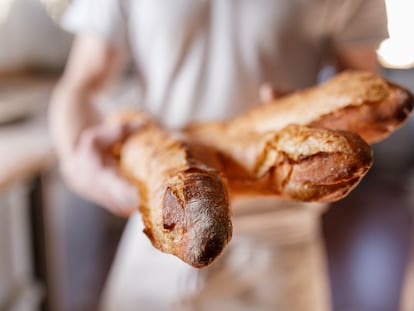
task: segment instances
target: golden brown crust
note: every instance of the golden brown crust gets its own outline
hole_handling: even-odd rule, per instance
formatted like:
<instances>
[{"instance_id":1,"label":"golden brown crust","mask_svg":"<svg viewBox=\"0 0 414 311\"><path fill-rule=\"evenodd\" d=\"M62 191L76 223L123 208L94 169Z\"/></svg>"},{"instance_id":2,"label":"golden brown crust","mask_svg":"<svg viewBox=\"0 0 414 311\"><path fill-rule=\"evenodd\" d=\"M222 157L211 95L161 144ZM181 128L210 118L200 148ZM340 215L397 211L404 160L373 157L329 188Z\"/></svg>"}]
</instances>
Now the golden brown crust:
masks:
<instances>
[{"instance_id":1,"label":"golden brown crust","mask_svg":"<svg viewBox=\"0 0 414 311\"><path fill-rule=\"evenodd\" d=\"M413 95L407 90L371 73L360 71L346 71L336 76L324 84L294 93L278 99L271 103L259 106L233 120L223 123L216 123L196 124L188 128L188 132L210 131L209 129L218 127L235 135L239 135L245 132L253 131L262 133L281 129L289 124L309 125L350 131L358 134L369 143L377 142L385 138L401 126L407 120L411 113L414 105Z\"/></svg>"},{"instance_id":2,"label":"golden brown crust","mask_svg":"<svg viewBox=\"0 0 414 311\"><path fill-rule=\"evenodd\" d=\"M287 96L267 105L263 105L228 122L197 124L186 129L186 142L175 138L158 127L148 116L129 112L118 118L122 121L141 120L145 126L119 147L120 165L126 176L137 185L141 192L142 205L141 209L147 234L154 246L165 252L173 254L195 267L203 267L216 258L231 238L231 225L226 183L219 172L223 172L227 178L232 194L275 195L292 200L332 202L343 197L356 186L372 165L371 149L360 136L348 132L329 130L328 128L355 132L371 143L385 138L402 124L409 116L413 107L413 96L406 90L369 73L363 72L345 72L325 84Z\"/></svg>"},{"instance_id":3,"label":"golden brown crust","mask_svg":"<svg viewBox=\"0 0 414 311\"><path fill-rule=\"evenodd\" d=\"M221 168L229 182L231 195L249 195L253 194L274 195L292 200L307 201L336 201L348 194L358 183L372 165L373 160L370 146L356 134L347 132L313 128L297 125L290 125L279 131L261 134L255 133L247 133L241 138L222 133L212 133L206 136L194 136L193 138L216 150L221 157Z\"/></svg>"},{"instance_id":4,"label":"golden brown crust","mask_svg":"<svg viewBox=\"0 0 414 311\"><path fill-rule=\"evenodd\" d=\"M326 114L321 118L310 123L311 126L347 130L355 133L359 133L365 140L371 143L378 142L386 138L403 124L409 117L412 111L414 103L413 95L408 91L393 84L387 83L388 92L386 98L376 101L372 101L366 100L359 105L351 105Z\"/></svg>"},{"instance_id":5,"label":"golden brown crust","mask_svg":"<svg viewBox=\"0 0 414 311\"><path fill-rule=\"evenodd\" d=\"M321 152L311 157L302 156L302 161L298 162L292 158L292 154L274 151L289 146L299 152L301 135L291 135L270 148L266 136L283 132L285 127L291 124L305 125L310 127L342 130L357 133L370 144L385 138L401 126L409 117L413 109L414 101L412 94L407 90L368 72L356 71L348 71L338 75L324 84L291 94L266 105L262 105L232 120L224 122L213 122L201 124L194 124L185 129L189 135L222 152L232 193L254 193L258 194L273 193L292 199L321 201L334 201L349 193L371 166L372 158L371 152L359 137L349 140L350 145L363 147L353 149L353 156L341 158L347 153ZM328 186L315 180L287 183L287 179L297 180L299 172L307 178L319 178L327 183L332 176L323 169L327 167L331 168L342 163L347 167L354 168L361 164L360 169L354 171L355 177L350 169L348 177L338 178ZM253 170L263 173L255 177L246 178ZM323 142L314 145L315 150L324 147ZM336 139L334 144L325 144L338 147ZM352 138L347 133L340 134Z\"/></svg>"},{"instance_id":6,"label":"golden brown crust","mask_svg":"<svg viewBox=\"0 0 414 311\"><path fill-rule=\"evenodd\" d=\"M194 267L203 267L211 263L221 252L230 240L232 233L232 228L227 191L227 186L220 173L216 170L199 161L193 155L188 145L168 134L154 123L150 122L126 140L120 151L120 164L122 171L130 180L137 184L141 194L141 210L145 227L144 231L154 246L164 252L175 255Z\"/></svg>"}]
</instances>

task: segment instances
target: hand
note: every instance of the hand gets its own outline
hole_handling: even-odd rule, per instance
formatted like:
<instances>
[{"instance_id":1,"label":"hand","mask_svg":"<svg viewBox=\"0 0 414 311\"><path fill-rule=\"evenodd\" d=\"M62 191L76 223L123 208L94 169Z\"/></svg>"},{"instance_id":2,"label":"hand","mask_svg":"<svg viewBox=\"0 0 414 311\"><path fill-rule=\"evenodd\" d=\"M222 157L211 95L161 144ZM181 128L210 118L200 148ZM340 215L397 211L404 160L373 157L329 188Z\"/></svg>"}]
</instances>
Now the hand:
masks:
<instances>
[{"instance_id":1,"label":"hand","mask_svg":"<svg viewBox=\"0 0 414 311\"><path fill-rule=\"evenodd\" d=\"M120 173L116 164L116 161L111 152L110 147L116 143L120 142L133 132L139 128L139 124L104 124L98 126L92 127L82 132L77 146L71 155L62 160L62 173L69 187L86 199L92 201L118 215L127 216L138 210L139 204L139 194L137 188L128 182Z\"/></svg>"},{"instance_id":2,"label":"hand","mask_svg":"<svg viewBox=\"0 0 414 311\"><path fill-rule=\"evenodd\" d=\"M259 93L259 97L261 102L266 104L274 102L276 100L281 97L290 93L291 92L289 92L285 90L278 90L268 83L265 83L260 86Z\"/></svg>"}]
</instances>

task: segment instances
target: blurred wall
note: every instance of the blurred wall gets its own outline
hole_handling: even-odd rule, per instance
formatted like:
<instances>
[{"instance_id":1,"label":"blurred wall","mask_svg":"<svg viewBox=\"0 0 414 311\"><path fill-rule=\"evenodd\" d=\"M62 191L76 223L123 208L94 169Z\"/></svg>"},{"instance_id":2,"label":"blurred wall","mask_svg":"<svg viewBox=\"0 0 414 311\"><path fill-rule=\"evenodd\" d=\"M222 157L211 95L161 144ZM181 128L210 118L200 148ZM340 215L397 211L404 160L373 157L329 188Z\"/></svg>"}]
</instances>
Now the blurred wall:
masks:
<instances>
[{"instance_id":1,"label":"blurred wall","mask_svg":"<svg viewBox=\"0 0 414 311\"><path fill-rule=\"evenodd\" d=\"M375 162L375 166L385 173L391 173L404 174L414 172L414 113L402 127L387 139L374 145ZM388 69L384 68L382 74L388 79L406 88L414 93L414 68L410 69Z\"/></svg>"},{"instance_id":2,"label":"blurred wall","mask_svg":"<svg viewBox=\"0 0 414 311\"><path fill-rule=\"evenodd\" d=\"M62 68L64 64L70 48L71 37L59 28L52 20L49 16L39 0L0 0L0 33L0 72L18 71L28 68L43 68L51 70L58 70Z\"/></svg>"}]
</instances>

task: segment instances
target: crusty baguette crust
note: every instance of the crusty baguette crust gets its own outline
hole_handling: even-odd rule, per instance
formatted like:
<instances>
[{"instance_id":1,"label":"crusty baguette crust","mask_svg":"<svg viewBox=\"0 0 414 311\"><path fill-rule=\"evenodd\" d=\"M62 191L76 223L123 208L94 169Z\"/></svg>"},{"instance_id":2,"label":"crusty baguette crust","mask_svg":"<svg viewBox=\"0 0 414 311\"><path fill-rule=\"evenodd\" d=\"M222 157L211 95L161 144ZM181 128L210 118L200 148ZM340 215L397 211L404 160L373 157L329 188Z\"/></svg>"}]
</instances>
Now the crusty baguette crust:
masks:
<instances>
[{"instance_id":1,"label":"crusty baguette crust","mask_svg":"<svg viewBox=\"0 0 414 311\"><path fill-rule=\"evenodd\" d=\"M141 211L145 227L144 231L154 246L164 252L172 254L194 267L203 267L209 264L220 254L231 238L232 228L227 190L227 186L220 172L199 161L193 156L190 146L179 139L173 137L153 122L149 122L125 141L120 150L119 158L121 170L131 181L135 183L140 191L141 199ZM140 114L131 114L130 118L140 119ZM148 120L146 116L142 117Z\"/></svg>"},{"instance_id":2,"label":"crusty baguette crust","mask_svg":"<svg viewBox=\"0 0 414 311\"><path fill-rule=\"evenodd\" d=\"M285 96L265 105L261 105L234 119L226 122L214 122L202 124L195 124L186 129L190 133L201 131L205 132L212 128L217 128L232 135L243 135L242 133L254 131L260 133L279 130L290 124L298 124L350 131L358 134L369 143L374 143L382 140L399 128L409 117L414 105L413 95L407 90L371 73L360 71L347 71L340 74L323 84Z\"/></svg>"},{"instance_id":3,"label":"crusty baguette crust","mask_svg":"<svg viewBox=\"0 0 414 311\"><path fill-rule=\"evenodd\" d=\"M369 145L357 135L349 132L312 128L292 124L279 131L273 131L265 133L245 133L244 137L225 135L221 132L209 132L192 138L218 152L221 159L221 168L229 182L231 195L235 196L256 194L265 195L275 195L287 199L299 201L310 201L329 202L339 200L349 193L359 182L372 165L373 161L372 151Z\"/></svg>"},{"instance_id":4,"label":"crusty baguette crust","mask_svg":"<svg viewBox=\"0 0 414 311\"><path fill-rule=\"evenodd\" d=\"M326 114L322 117L310 123L310 126L345 130L360 134L363 139L370 143L375 143L385 139L396 130L400 128L410 116L412 112L414 104L414 99L412 94L408 91L391 83L383 81L388 95L378 101L367 99L359 105L349 105L338 110Z\"/></svg>"},{"instance_id":5,"label":"crusty baguette crust","mask_svg":"<svg viewBox=\"0 0 414 311\"><path fill-rule=\"evenodd\" d=\"M231 225L226 183L219 172L223 172L227 178L231 193L236 195L245 194L275 195L292 200L332 202L343 197L356 186L372 165L372 155L370 147L360 136L370 143L384 139L403 124L413 109L413 97L410 92L369 73L363 72L346 72L319 86L284 97L268 105L262 105L230 121L196 124L185 129L186 141L174 138L142 114L126 113L121 120L140 119L146 125L119 147L120 166L125 175L139 187L141 193L142 205L141 209L147 233L154 246L165 252L174 254L196 268L207 265L218 256L231 237Z\"/></svg>"}]
</instances>

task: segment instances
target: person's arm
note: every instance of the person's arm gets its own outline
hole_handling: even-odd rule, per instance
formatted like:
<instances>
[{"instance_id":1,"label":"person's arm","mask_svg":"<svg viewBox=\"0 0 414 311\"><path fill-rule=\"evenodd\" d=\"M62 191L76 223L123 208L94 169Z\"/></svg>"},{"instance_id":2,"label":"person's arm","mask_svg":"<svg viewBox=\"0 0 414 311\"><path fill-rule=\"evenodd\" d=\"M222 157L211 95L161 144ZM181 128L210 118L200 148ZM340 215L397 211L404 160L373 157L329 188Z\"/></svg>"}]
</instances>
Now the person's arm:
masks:
<instances>
[{"instance_id":1,"label":"person's arm","mask_svg":"<svg viewBox=\"0 0 414 311\"><path fill-rule=\"evenodd\" d=\"M346 1L338 0L329 2L331 8L328 21L326 27L330 29L330 34L332 42L332 51L336 67L338 71L349 69L358 70L364 70L376 73L380 71L380 66L377 57L376 51L381 41L388 37L386 8L384 0L352 0Z\"/></svg>"},{"instance_id":2,"label":"person's arm","mask_svg":"<svg viewBox=\"0 0 414 311\"><path fill-rule=\"evenodd\" d=\"M60 158L65 158L71 155L75 149L82 131L91 126L96 125L100 122L98 114L93 104L93 99L101 90L106 82L115 70L117 66L117 51L106 43L96 38L82 35L75 39L70 56L63 75L57 85L52 95L50 114L50 122L53 138Z\"/></svg>"},{"instance_id":3,"label":"person's arm","mask_svg":"<svg viewBox=\"0 0 414 311\"><path fill-rule=\"evenodd\" d=\"M118 70L121 56L119 51L107 42L96 37L80 35L75 40L71 54L63 76L57 85L52 95L49 118L50 129L52 137L58 156L63 175L70 187L82 196L119 214L128 214L138 208L138 195L136 189L125 181L119 174L107 149L113 143L123 138L128 130L124 127L101 125L98 113L94 106L94 99L104 87L106 83Z\"/></svg>"},{"instance_id":4,"label":"person's arm","mask_svg":"<svg viewBox=\"0 0 414 311\"><path fill-rule=\"evenodd\" d=\"M364 70L376 73L378 72L380 68L379 63L377 57L376 51L377 45L363 45L365 46L350 47L338 49L336 51L336 66L338 71L349 69L358 70Z\"/></svg>"}]
</instances>

